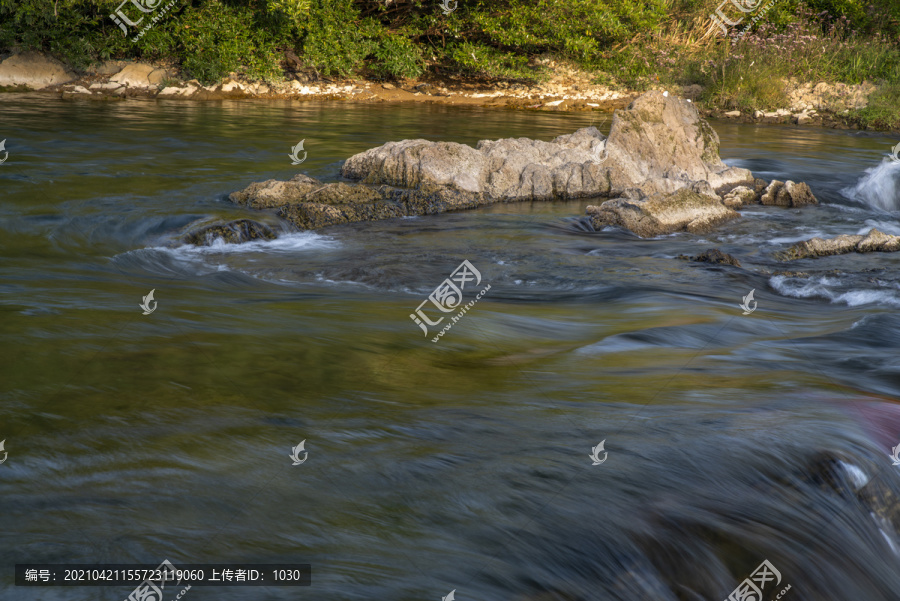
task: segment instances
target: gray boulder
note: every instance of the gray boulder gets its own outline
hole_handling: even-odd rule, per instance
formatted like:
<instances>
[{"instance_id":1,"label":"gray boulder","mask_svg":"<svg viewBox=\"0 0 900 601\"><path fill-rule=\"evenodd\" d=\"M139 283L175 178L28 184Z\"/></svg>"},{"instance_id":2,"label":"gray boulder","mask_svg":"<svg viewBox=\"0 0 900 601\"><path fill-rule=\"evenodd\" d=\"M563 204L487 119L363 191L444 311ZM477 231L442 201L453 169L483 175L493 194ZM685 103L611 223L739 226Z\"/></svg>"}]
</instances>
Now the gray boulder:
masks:
<instances>
[{"instance_id":1,"label":"gray boulder","mask_svg":"<svg viewBox=\"0 0 900 601\"><path fill-rule=\"evenodd\" d=\"M407 188L430 184L468 193L483 195L486 201L551 200L558 198L577 198L608 193L609 186L601 161L605 144L603 135L593 126L548 142L523 138L480 141L475 148L453 142L432 142L422 139L388 143L349 158L341 170L345 177L369 184L385 184Z\"/></svg>"},{"instance_id":2,"label":"gray boulder","mask_svg":"<svg viewBox=\"0 0 900 601\"><path fill-rule=\"evenodd\" d=\"M655 91L637 98L625 111L616 111L608 140L594 127L584 128L548 142L523 138L480 141L475 148L456 143L415 140L388 143L349 158L341 170L345 177L369 184L382 184L410 188L429 183L484 196L487 201L547 200L582 198L596 196L619 196L627 189L638 188L647 196L660 192L671 193L700 181L707 181L715 189L731 188L740 184L754 185L752 175L748 170L729 167L720 160L718 153L719 138L691 103Z\"/></svg>"},{"instance_id":3,"label":"gray boulder","mask_svg":"<svg viewBox=\"0 0 900 601\"><path fill-rule=\"evenodd\" d=\"M719 157L719 138L708 122L701 118L694 105L678 98L664 96L659 92L650 92L633 101L625 111L616 111L606 148L612 161L611 170L612 184L610 195L618 195L621 190L636 186L648 195L658 192L672 192L698 181L706 181L716 191L741 185L753 185L753 176L749 170L726 166Z\"/></svg>"}]
</instances>

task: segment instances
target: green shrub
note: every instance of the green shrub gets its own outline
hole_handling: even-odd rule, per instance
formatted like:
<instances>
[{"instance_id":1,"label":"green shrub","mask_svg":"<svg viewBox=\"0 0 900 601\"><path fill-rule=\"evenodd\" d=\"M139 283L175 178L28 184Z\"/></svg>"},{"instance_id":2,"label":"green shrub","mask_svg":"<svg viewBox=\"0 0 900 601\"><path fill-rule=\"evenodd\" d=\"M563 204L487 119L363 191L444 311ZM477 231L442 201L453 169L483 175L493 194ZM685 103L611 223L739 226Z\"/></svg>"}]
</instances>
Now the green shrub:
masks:
<instances>
[{"instance_id":1,"label":"green shrub","mask_svg":"<svg viewBox=\"0 0 900 601\"><path fill-rule=\"evenodd\" d=\"M424 71L421 48L417 46L406 36L386 34L379 38L374 54L374 60L372 70L377 74L399 78L411 78L418 77Z\"/></svg>"},{"instance_id":2,"label":"green shrub","mask_svg":"<svg viewBox=\"0 0 900 601\"><path fill-rule=\"evenodd\" d=\"M215 0L209 0L196 9L184 11L180 16L170 15L166 16L166 30L172 32L172 38L182 59L182 67L188 76L195 78L204 83L211 83L234 71L243 70L250 79L274 80L281 77L280 61L283 53L278 49L291 43L288 35L291 25L282 17L254 11L245 5L220 3Z\"/></svg>"}]
</instances>

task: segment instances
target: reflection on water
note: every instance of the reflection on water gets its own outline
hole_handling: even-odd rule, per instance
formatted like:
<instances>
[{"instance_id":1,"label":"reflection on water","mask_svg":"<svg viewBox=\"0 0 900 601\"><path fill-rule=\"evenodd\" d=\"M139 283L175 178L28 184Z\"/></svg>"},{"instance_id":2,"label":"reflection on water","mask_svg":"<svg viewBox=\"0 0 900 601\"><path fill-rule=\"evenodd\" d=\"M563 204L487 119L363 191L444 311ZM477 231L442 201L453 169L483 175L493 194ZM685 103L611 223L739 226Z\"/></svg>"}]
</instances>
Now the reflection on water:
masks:
<instances>
[{"instance_id":1,"label":"reflection on water","mask_svg":"<svg viewBox=\"0 0 900 601\"><path fill-rule=\"evenodd\" d=\"M344 157L389 140L419 137L473 143L482 138L521 136L548 139L603 119L585 115L421 106L280 102L90 102L8 95L5 111L10 162L0 167L0 293L0 434L10 458L0 467L3 599L121 600L131 589L14 588L11 565L28 562L312 563L312 586L305 590L191 588L191 599L437 599L456 589L456 599L724 599L766 559L791 586L787 600L893 599L898 586L897 481L889 450L900 441L900 420L892 402L900 395L898 256L878 253L779 264L772 255L797 239L900 227L894 214L842 194L882 160L887 141L867 134L717 123L724 159L769 179L808 181L823 205L798 211L759 206L704 238L683 234L642 241L620 231L588 232L577 223L586 202L501 204L470 212L346 226L237 247L193 248L171 244L192 220L253 216L224 197L249 182L303 173L334 179ZM492 288L436 345L426 338L408 315L465 258ZM739 257L743 270L677 261L711 246ZM302 138L309 158L294 168L286 154ZM152 288L159 308L145 317L137 305ZM309 460L293 467L289 453L303 439ZM752 289L759 309L745 317L738 305ZM603 440L609 460L595 467L588 455Z\"/></svg>"}]
</instances>

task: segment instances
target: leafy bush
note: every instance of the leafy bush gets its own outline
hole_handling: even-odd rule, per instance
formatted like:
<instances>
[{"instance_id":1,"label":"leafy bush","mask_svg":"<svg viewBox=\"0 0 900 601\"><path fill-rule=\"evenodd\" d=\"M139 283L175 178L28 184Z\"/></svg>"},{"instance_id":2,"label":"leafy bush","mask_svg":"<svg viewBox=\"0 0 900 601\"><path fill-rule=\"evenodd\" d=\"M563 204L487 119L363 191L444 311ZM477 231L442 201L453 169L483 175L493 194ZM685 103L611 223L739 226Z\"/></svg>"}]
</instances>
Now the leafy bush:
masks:
<instances>
[{"instance_id":1,"label":"leafy bush","mask_svg":"<svg viewBox=\"0 0 900 601\"><path fill-rule=\"evenodd\" d=\"M186 10L177 18L173 15L168 16L166 23L167 31L171 31L177 54L183 56L181 66L188 75L205 83L211 83L222 78L231 72L243 69L250 79L274 80L281 77L280 61L283 53L278 49L290 44L289 34L292 23L281 13L255 12L247 6L209 1L194 10Z\"/></svg>"},{"instance_id":2,"label":"leafy bush","mask_svg":"<svg viewBox=\"0 0 900 601\"><path fill-rule=\"evenodd\" d=\"M418 77L424 71L421 48L417 46L407 37L387 34L381 36L374 52L374 60L373 70L378 74L401 78L411 78Z\"/></svg>"}]
</instances>

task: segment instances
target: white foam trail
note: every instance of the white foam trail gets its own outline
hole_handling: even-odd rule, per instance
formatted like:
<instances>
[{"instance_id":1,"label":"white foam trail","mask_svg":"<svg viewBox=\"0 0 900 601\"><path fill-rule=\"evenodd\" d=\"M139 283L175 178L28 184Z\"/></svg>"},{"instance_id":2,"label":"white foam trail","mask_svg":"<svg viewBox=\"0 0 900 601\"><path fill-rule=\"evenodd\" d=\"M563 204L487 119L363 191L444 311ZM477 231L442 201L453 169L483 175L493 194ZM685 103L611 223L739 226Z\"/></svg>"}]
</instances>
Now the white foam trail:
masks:
<instances>
[{"instance_id":1,"label":"white foam trail","mask_svg":"<svg viewBox=\"0 0 900 601\"><path fill-rule=\"evenodd\" d=\"M792 243L809 240L810 238L827 236L826 234L820 230L809 230L806 228L797 228L800 230L804 230L802 234L791 236L777 237L768 239L768 244L774 245Z\"/></svg>"},{"instance_id":2,"label":"white foam trail","mask_svg":"<svg viewBox=\"0 0 900 601\"><path fill-rule=\"evenodd\" d=\"M833 289L841 284L840 280L825 277L813 278L792 278L779 275L770 278L769 283L777 292L785 296L797 298L821 298L826 299L833 303L842 303L852 307L873 303L881 303L889 306L900 307L900 295L893 291L882 289L862 289L838 292Z\"/></svg>"},{"instance_id":3,"label":"white foam trail","mask_svg":"<svg viewBox=\"0 0 900 601\"><path fill-rule=\"evenodd\" d=\"M873 303L881 303L897 307L900 307L900 298L895 294L886 290L855 290L835 296L832 302L843 302L850 306L856 306Z\"/></svg>"},{"instance_id":4,"label":"white foam trail","mask_svg":"<svg viewBox=\"0 0 900 601\"><path fill-rule=\"evenodd\" d=\"M153 258L154 253L162 253L178 263L191 264L202 271L231 271L232 267L226 261L226 257L252 253L264 253L272 255L285 255L341 247L340 243L330 237L308 232L284 234L273 240L257 240L236 244L229 244L218 238L211 246L197 246L185 244L175 247L152 246L126 252L123 256L143 257L151 264L158 264L158 258Z\"/></svg>"},{"instance_id":5,"label":"white foam trail","mask_svg":"<svg viewBox=\"0 0 900 601\"><path fill-rule=\"evenodd\" d=\"M893 534L894 530L890 524L882 517L876 516L874 512L870 512L870 515L877 525L880 532L894 554L900 557L900 551L895 543Z\"/></svg>"},{"instance_id":6,"label":"white foam trail","mask_svg":"<svg viewBox=\"0 0 900 601\"><path fill-rule=\"evenodd\" d=\"M236 244L227 243L220 238L216 239L213 244L206 246L198 246L187 244L172 248L154 247L153 250L167 251L177 255L188 255L235 254L255 252L282 252L334 248L339 247L340 243L330 237L306 231L297 233L284 234L273 240L257 240Z\"/></svg>"},{"instance_id":7,"label":"white foam trail","mask_svg":"<svg viewBox=\"0 0 900 601\"><path fill-rule=\"evenodd\" d=\"M872 207L886 211L895 211L900 210L900 186L898 186L898 178L900 178L900 163L885 158L878 166L865 170L866 175L861 178L855 186L841 190L842 194L849 199L866 204Z\"/></svg>"},{"instance_id":8,"label":"white foam trail","mask_svg":"<svg viewBox=\"0 0 900 601\"><path fill-rule=\"evenodd\" d=\"M865 223L867 227L861 228L856 234L863 235L867 234L874 228L884 233L894 235L900 235L900 222L893 222L879 221L871 219L867 219Z\"/></svg>"},{"instance_id":9,"label":"white foam trail","mask_svg":"<svg viewBox=\"0 0 900 601\"><path fill-rule=\"evenodd\" d=\"M866 485L869 481L871 479L866 472L859 467L853 464L838 460L838 464L844 469L845 473L852 484L854 488L854 491L858 491Z\"/></svg>"}]
</instances>

